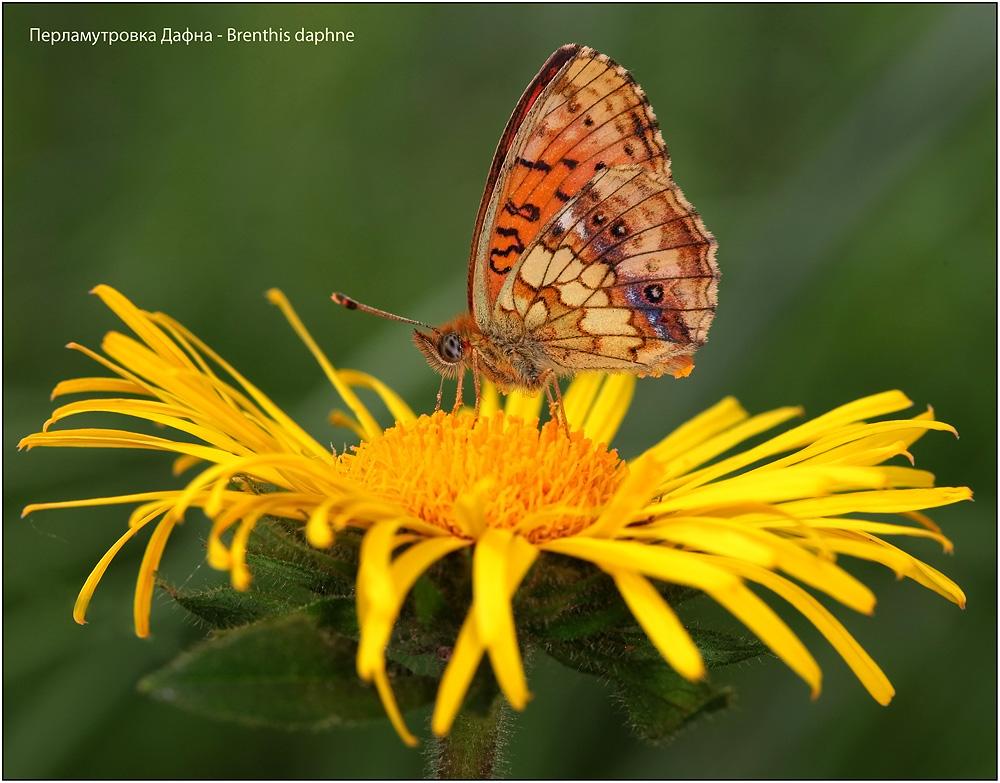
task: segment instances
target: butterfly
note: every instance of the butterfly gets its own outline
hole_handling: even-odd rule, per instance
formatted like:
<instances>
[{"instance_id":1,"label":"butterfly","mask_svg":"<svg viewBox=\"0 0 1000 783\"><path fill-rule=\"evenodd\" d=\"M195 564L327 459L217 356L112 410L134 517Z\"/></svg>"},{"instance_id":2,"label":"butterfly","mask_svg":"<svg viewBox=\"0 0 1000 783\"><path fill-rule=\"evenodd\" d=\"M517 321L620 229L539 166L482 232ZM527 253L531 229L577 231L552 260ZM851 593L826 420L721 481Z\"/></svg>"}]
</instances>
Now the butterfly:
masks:
<instances>
[{"instance_id":1,"label":"butterfly","mask_svg":"<svg viewBox=\"0 0 1000 783\"><path fill-rule=\"evenodd\" d=\"M461 384L467 369L472 371L479 401L479 378L484 375L502 391L538 391L562 376L593 370L685 377L693 369L693 353L704 343L716 310L719 273L715 259L717 242L672 179L669 155L648 100L629 72L607 56L583 45L563 45L549 58L521 96L497 146L476 220L468 272L468 312L437 328L371 308L337 292L332 297L339 304L424 327L414 332L414 341L436 372L459 381L457 407L461 401Z\"/></svg>"}]
</instances>

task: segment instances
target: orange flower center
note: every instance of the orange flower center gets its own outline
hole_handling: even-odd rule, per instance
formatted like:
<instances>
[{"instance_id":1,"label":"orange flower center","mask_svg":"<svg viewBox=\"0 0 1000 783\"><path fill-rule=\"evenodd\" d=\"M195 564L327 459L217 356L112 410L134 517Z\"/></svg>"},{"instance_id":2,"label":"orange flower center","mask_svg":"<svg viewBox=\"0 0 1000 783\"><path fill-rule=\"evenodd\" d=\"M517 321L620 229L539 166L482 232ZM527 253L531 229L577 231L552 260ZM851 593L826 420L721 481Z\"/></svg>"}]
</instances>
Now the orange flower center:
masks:
<instances>
[{"instance_id":1,"label":"orange flower center","mask_svg":"<svg viewBox=\"0 0 1000 783\"><path fill-rule=\"evenodd\" d=\"M489 416L452 415L439 412L396 426L338 459L338 466L344 477L355 481L372 494L406 509L413 516L467 538L469 533L456 517L455 501L470 502L482 510L486 526L509 529L531 517L526 536L535 542L574 534L594 520L594 510L606 504L627 476L628 466L604 444L595 444L578 431L567 434L564 427L549 421L539 429L536 421L526 422L499 412Z\"/></svg>"}]
</instances>

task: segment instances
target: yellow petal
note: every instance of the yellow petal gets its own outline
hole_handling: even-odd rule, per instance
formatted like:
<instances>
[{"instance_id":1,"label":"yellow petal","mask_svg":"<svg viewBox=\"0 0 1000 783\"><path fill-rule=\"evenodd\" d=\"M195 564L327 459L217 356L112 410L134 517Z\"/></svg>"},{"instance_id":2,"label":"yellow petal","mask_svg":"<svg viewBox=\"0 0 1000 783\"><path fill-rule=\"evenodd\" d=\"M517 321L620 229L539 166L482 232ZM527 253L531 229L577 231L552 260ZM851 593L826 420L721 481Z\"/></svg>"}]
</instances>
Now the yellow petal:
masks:
<instances>
[{"instance_id":1,"label":"yellow petal","mask_svg":"<svg viewBox=\"0 0 1000 783\"><path fill-rule=\"evenodd\" d=\"M667 662L680 674L690 680L695 681L704 677L706 673L700 652L669 605L648 581L636 573L620 569L607 569L630 610L651 641Z\"/></svg>"},{"instance_id":2,"label":"yellow petal","mask_svg":"<svg viewBox=\"0 0 1000 783\"><path fill-rule=\"evenodd\" d=\"M728 565L736 572L767 587L785 599L804 615L831 643L876 701L884 706L890 702L895 692L888 679L878 666L836 618L805 590L771 572L737 560L729 560Z\"/></svg>"},{"instance_id":3,"label":"yellow petal","mask_svg":"<svg viewBox=\"0 0 1000 783\"><path fill-rule=\"evenodd\" d=\"M695 475L686 475L693 469L752 437L792 418L802 414L801 407L785 407L746 419L692 446L666 463L661 486L664 492L676 485L668 480L678 476L685 476L685 480L675 482L688 487L698 485L756 461L753 450L741 453L714 465ZM719 418L719 424L728 419Z\"/></svg>"},{"instance_id":4,"label":"yellow petal","mask_svg":"<svg viewBox=\"0 0 1000 783\"><path fill-rule=\"evenodd\" d=\"M55 502L30 504L24 508L21 514L22 518L35 511L53 509L88 507L160 500L171 501L181 493L175 491L138 493L126 495Z\"/></svg>"},{"instance_id":5,"label":"yellow petal","mask_svg":"<svg viewBox=\"0 0 1000 783\"><path fill-rule=\"evenodd\" d=\"M480 407L480 416L490 416L497 412L501 409L500 402L500 396L495 384L483 377L482 381Z\"/></svg>"},{"instance_id":6,"label":"yellow petal","mask_svg":"<svg viewBox=\"0 0 1000 783\"><path fill-rule=\"evenodd\" d=\"M140 566L134 598L134 622L136 635L143 639L149 635L149 621L155 574L168 538L177 522L167 514L157 525L146 548L142 562Z\"/></svg>"},{"instance_id":7,"label":"yellow petal","mask_svg":"<svg viewBox=\"0 0 1000 783\"><path fill-rule=\"evenodd\" d=\"M186 355L151 322L148 314L133 305L129 300L114 289L106 285L98 285L92 291L154 351L163 358L180 367L193 367L190 358Z\"/></svg>"},{"instance_id":8,"label":"yellow petal","mask_svg":"<svg viewBox=\"0 0 1000 783\"><path fill-rule=\"evenodd\" d=\"M497 640L490 652L494 670L503 691L513 707L522 709L530 697L526 685L511 614L510 601L537 555L537 549L519 536L508 537L507 557L503 564L505 592L501 599L491 595L485 597L487 602L500 605L499 610L510 617L510 621L500 620L500 631L490 627ZM461 706L462 702L486 648L479 635L482 609L478 602L479 596L475 594L473 607L469 612L460 631L441 682L432 719L432 731L441 737L448 732ZM499 540L495 538L488 546L494 551ZM479 557L479 542L474 558ZM493 564L488 562L485 567L490 570ZM476 576L474 559L474 581Z\"/></svg>"},{"instance_id":9,"label":"yellow petal","mask_svg":"<svg viewBox=\"0 0 1000 783\"><path fill-rule=\"evenodd\" d=\"M734 397L727 397L711 408L699 414L679 427L650 450L662 463L666 464L689 451L718 433L747 418L748 414Z\"/></svg>"},{"instance_id":10,"label":"yellow petal","mask_svg":"<svg viewBox=\"0 0 1000 783\"><path fill-rule=\"evenodd\" d=\"M393 589L392 603L380 612L373 605L364 613L364 622L359 621L361 635L357 657L357 665L360 676L369 680L374 672L384 669L384 652L400 609L413 584L426 569L446 555L471 543L454 537L440 536L434 538L424 539L407 548L391 565L390 573Z\"/></svg>"},{"instance_id":11,"label":"yellow petal","mask_svg":"<svg viewBox=\"0 0 1000 783\"><path fill-rule=\"evenodd\" d=\"M392 552L396 545L395 535L400 525L400 520L390 520L372 525L364 535L361 545L357 578L357 603L359 624L363 624L368 611L372 610L379 614L385 614L392 609L394 592L390 568Z\"/></svg>"},{"instance_id":12,"label":"yellow petal","mask_svg":"<svg viewBox=\"0 0 1000 783\"><path fill-rule=\"evenodd\" d=\"M727 571L704 562L694 553L643 544L636 542L573 537L548 541L539 545L542 549L589 561L599 566L630 570L670 582L695 587L706 591L732 587L739 584L737 578Z\"/></svg>"},{"instance_id":13,"label":"yellow petal","mask_svg":"<svg viewBox=\"0 0 1000 783\"><path fill-rule=\"evenodd\" d=\"M389 410L395 421L404 423L413 421L416 417L412 410L398 394L378 379L366 373L352 370L340 370L339 375L343 382L353 387L359 386L373 390L377 393Z\"/></svg>"},{"instance_id":14,"label":"yellow petal","mask_svg":"<svg viewBox=\"0 0 1000 783\"><path fill-rule=\"evenodd\" d=\"M347 384L342 379L306 329L283 293L277 289L270 289L267 293L268 300L279 307L289 323L312 354L334 387L360 423L369 437L374 437L382 432L376 421Z\"/></svg>"},{"instance_id":15,"label":"yellow petal","mask_svg":"<svg viewBox=\"0 0 1000 783\"><path fill-rule=\"evenodd\" d=\"M825 538L838 531L857 531L877 535L903 535L912 537L927 538L934 540L941 544L944 551L949 552L953 549L952 542L939 532L905 525L901 525L854 518L829 518L824 517L802 520L814 528L821 528ZM780 523L772 526L779 527Z\"/></svg>"},{"instance_id":16,"label":"yellow petal","mask_svg":"<svg viewBox=\"0 0 1000 783\"><path fill-rule=\"evenodd\" d=\"M654 492L661 468L655 455L648 452L629 464L629 475L593 524L584 531L586 536L594 538L612 537L623 527L634 521L636 515L644 509L649 499Z\"/></svg>"},{"instance_id":17,"label":"yellow petal","mask_svg":"<svg viewBox=\"0 0 1000 783\"><path fill-rule=\"evenodd\" d=\"M571 430L583 429L587 417L600 389L604 377L604 373L592 372L583 372L574 377L563 397L563 409Z\"/></svg>"},{"instance_id":18,"label":"yellow petal","mask_svg":"<svg viewBox=\"0 0 1000 783\"><path fill-rule=\"evenodd\" d=\"M531 695L528 689L513 618L512 603L513 596L538 554L538 550L519 536L514 536L510 541L507 551L505 580L507 594L500 606L502 613L498 632L493 641L487 648L494 673L501 688L512 708L523 711Z\"/></svg>"},{"instance_id":19,"label":"yellow petal","mask_svg":"<svg viewBox=\"0 0 1000 783\"><path fill-rule=\"evenodd\" d=\"M706 589L709 595L743 623L793 670L811 686L813 699L819 695L822 676L818 664L792 630L758 597L741 583L725 589Z\"/></svg>"},{"instance_id":20,"label":"yellow petal","mask_svg":"<svg viewBox=\"0 0 1000 783\"><path fill-rule=\"evenodd\" d=\"M51 394L51 398L69 394L100 392L121 393L129 393L145 395L149 393L145 387L130 380L119 378L88 377L60 381Z\"/></svg>"},{"instance_id":21,"label":"yellow petal","mask_svg":"<svg viewBox=\"0 0 1000 783\"><path fill-rule=\"evenodd\" d=\"M806 446L840 428L853 424L859 420L885 414L909 407L912 403L899 392L887 392L858 400L840 407L778 435L755 447L726 459L679 481L689 487L703 484L771 456ZM673 484L663 489L673 488Z\"/></svg>"},{"instance_id":22,"label":"yellow petal","mask_svg":"<svg viewBox=\"0 0 1000 783\"><path fill-rule=\"evenodd\" d=\"M634 394L636 378L633 374L621 373L607 376L583 424L582 428L587 437L596 443L610 444L618 430L628 410Z\"/></svg>"},{"instance_id":23,"label":"yellow petal","mask_svg":"<svg viewBox=\"0 0 1000 783\"><path fill-rule=\"evenodd\" d=\"M954 432L954 428L945 423L933 420L909 420L866 423L846 426L783 458L769 462L763 469L770 470L779 469L791 464L802 463L822 464L849 459L850 465L878 464L864 462L857 457L889 442L898 442L901 454L919 435L913 434L929 430Z\"/></svg>"},{"instance_id":24,"label":"yellow petal","mask_svg":"<svg viewBox=\"0 0 1000 783\"><path fill-rule=\"evenodd\" d=\"M479 639L487 646L491 645L497 637L509 631L513 634L513 624L508 595L506 574L508 549L513 536L509 530L486 528L481 534L475 548L473 562L473 602Z\"/></svg>"},{"instance_id":25,"label":"yellow petal","mask_svg":"<svg viewBox=\"0 0 1000 783\"><path fill-rule=\"evenodd\" d=\"M848 513L896 513L937 507L971 499L972 491L964 487L937 487L928 489L902 489L844 493L818 498L808 498L782 503L780 508L790 515L803 518L816 517L833 517Z\"/></svg>"},{"instance_id":26,"label":"yellow petal","mask_svg":"<svg viewBox=\"0 0 1000 783\"><path fill-rule=\"evenodd\" d=\"M881 563L892 569L900 577L908 577L964 608L966 600L966 596L959 586L950 579L932 567L893 545L874 536L859 532L843 531L831 531L828 541L831 548L849 555Z\"/></svg>"},{"instance_id":27,"label":"yellow petal","mask_svg":"<svg viewBox=\"0 0 1000 783\"><path fill-rule=\"evenodd\" d=\"M397 733L408 746L415 747L419 742L408 730L403 719L386 674L383 669L374 678L378 693L388 716Z\"/></svg>"},{"instance_id":28,"label":"yellow petal","mask_svg":"<svg viewBox=\"0 0 1000 783\"><path fill-rule=\"evenodd\" d=\"M688 512L723 507L733 504L744 506L751 503L776 503L802 498L811 498L855 488L877 488L885 485L884 474L877 468L860 468L833 466L793 466L777 472L764 471L748 473L689 490L681 489L667 496L660 502L652 504L647 509L649 513L657 515L676 512ZM792 516L804 516L789 509L790 503L781 507Z\"/></svg>"},{"instance_id":29,"label":"yellow petal","mask_svg":"<svg viewBox=\"0 0 1000 783\"><path fill-rule=\"evenodd\" d=\"M107 552L91 572L79 594L74 607L73 614L74 620L81 625L86 623L85 614L97 586L111 561L126 542L130 539L141 529L141 525L129 528ZM149 519L156 518L152 514Z\"/></svg>"},{"instance_id":30,"label":"yellow petal","mask_svg":"<svg viewBox=\"0 0 1000 783\"><path fill-rule=\"evenodd\" d=\"M453 648L452 654L441 680L432 718L432 731L438 736L443 736L448 733L460 709L465 696L485 651L485 647L478 637L476 616L470 611L463 623Z\"/></svg>"},{"instance_id":31,"label":"yellow petal","mask_svg":"<svg viewBox=\"0 0 1000 783\"><path fill-rule=\"evenodd\" d=\"M777 564L777 556L772 547L751 530L746 530L724 519L714 520L708 517L669 517L654 525L639 525L628 528L627 535L638 539L661 540L683 545L687 548L746 559L768 568Z\"/></svg>"},{"instance_id":32,"label":"yellow petal","mask_svg":"<svg viewBox=\"0 0 1000 783\"><path fill-rule=\"evenodd\" d=\"M540 392L528 393L515 389L506 395L506 403L504 409L507 416L519 417L524 421L530 421L539 417L545 395Z\"/></svg>"},{"instance_id":33,"label":"yellow petal","mask_svg":"<svg viewBox=\"0 0 1000 783\"><path fill-rule=\"evenodd\" d=\"M321 549L327 549L334 543L335 537L329 521L329 513L331 506L335 503L335 498L327 498L314 508L310 513L305 530L306 538L312 546Z\"/></svg>"}]
</instances>

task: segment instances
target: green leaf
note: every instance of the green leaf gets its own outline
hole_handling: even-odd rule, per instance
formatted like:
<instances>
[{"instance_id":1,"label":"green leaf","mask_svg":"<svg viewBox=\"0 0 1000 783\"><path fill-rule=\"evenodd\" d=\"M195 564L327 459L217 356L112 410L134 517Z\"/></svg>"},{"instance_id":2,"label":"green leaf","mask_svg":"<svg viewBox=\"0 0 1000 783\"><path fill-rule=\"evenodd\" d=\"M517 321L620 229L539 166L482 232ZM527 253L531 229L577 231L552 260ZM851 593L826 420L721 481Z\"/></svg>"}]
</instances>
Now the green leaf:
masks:
<instances>
[{"instance_id":1,"label":"green leaf","mask_svg":"<svg viewBox=\"0 0 1000 783\"><path fill-rule=\"evenodd\" d=\"M769 648L754 636L748 636L736 637L722 632L700 629L686 628L689 634L698 647L702 655L705 665L709 669L715 669L741 662L753 658L758 658L764 655L771 655Z\"/></svg>"},{"instance_id":2,"label":"green leaf","mask_svg":"<svg viewBox=\"0 0 1000 783\"><path fill-rule=\"evenodd\" d=\"M589 564L548 553L537 561L517 596L515 604L515 613L521 625L534 637L542 641L576 639L595 634L628 618L629 613L610 577Z\"/></svg>"},{"instance_id":3,"label":"green leaf","mask_svg":"<svg viewBox=\"0 0 1000 783\"><path fill-rule=\"evenodd\" d=\"M311 613L303 611L219 633L140 682L140 690L166 702L211 717L247 724L287 728L317 728L384 717L384 712L374 687L359 680L355 668L356 642L322 627ZM435 679L412 675L402 668L390 665L389 672L394 692L402 710L432 701L438 685Z\"/></svg>"},{"instance_id":4,"label":"green leaf","mask_svg":"<svg viewBox=\"0 0 1000 783\"><path fill-rule=\"evenodd\" d=\"M347 588L353 585L357 572L359 537L355 531L348 529L338 534L333 547L328 550L320 550L313 547L305 540L301 523L273 517L264 517L257 525L248 543L248 555L261 555L281 561L298 564L307 570L316 572ZM326 592L338 592L332 589Z\"/></svg>"},{"instance_id":5,"label":"green leaf","mask_svg":"<svg viewBox=\"0 0 1000 783\"><path fill-rule=\"evenodd\" d=\"M631 725L638 734L648 741L657 742L667 739L700 715L722 709L729 705L732 695L729 689L716 687L706 682L691 683L673 670L641 631L608 633L582 640L549 643L546 648L550 655L571 668L608 679L611 683L616 697L627 710ZM745 653L756 654L758 648L748 643L741 645L733 643L731 661L745 659L737 656ZM710 632L694 632L693 637L702 637L722 648L722 643ZM721 661L724 655L713 651L710 655L713 661Z\"/></svg>"},{"instance_id":6,"label":"green leaf","mask_svg":"<svg viewBox=\"0 0 1000 783\"><path fill-rule=\"evenodd\" d=\"M246 592L238 591L227 585L202 590L182 591L161 581L160 586L168 592L173 599L185 609L208 624L214 630L239 627L262 619L288 613L295 608L286 597L263 591L252 589Z\"/></svg>"},{"instance_id":7,"label":"green leaf","mask_svg":"<svg viewBox=\"0 0 1000 783\"><path fill-rule=\"evenodd\" d=\"M246 562L253 575L253 584L270 592L284 596L290 601L300 605L313 601L317 596L328 595L342 595L346 593L344 581L331 579L329 574L312 566L279 559L265 555L247 553Z\"/></svg>"},{"instance_id":8,"label":"green leaf","mask_svg":"<svg viewBox=\"0 0 1000 783\"><path fill-rule=\"evenodd\" d=\"M669 739L695 719L701 716L727 708L731 704L732 692L727 688L717 688L703 682L691 683L676 673L666 663L648 666L646 683L640 685L633 683L617 683L615 689L617 698L627 710L632 728L645 740L656 743Z\"/></svg>"},{"instance_id":9,"label":"green leaf","mask_svg":"<svg viewBox=\"0 0 1000 783\"><path fill-rule=\"evenodd\" d=\"M360 633L357 617L355 599L351 597L331 597L315 601L303 610L313 618L321 628L332 630L341 635L357 641L359 639Z\"/></svg>"},{"instance_id":10,"label":"green leaf","mask_svg":"<svg viewBox=\"0 0 1000 783\"><path fill-rule=\"evenodd\" d=\"M447 607L447 602L443 594L426 575L422 575L415 583L412 592L414 609L418 622L425 627L433 625L434 621L446 613Z\"/></svg>"}]
</instances>

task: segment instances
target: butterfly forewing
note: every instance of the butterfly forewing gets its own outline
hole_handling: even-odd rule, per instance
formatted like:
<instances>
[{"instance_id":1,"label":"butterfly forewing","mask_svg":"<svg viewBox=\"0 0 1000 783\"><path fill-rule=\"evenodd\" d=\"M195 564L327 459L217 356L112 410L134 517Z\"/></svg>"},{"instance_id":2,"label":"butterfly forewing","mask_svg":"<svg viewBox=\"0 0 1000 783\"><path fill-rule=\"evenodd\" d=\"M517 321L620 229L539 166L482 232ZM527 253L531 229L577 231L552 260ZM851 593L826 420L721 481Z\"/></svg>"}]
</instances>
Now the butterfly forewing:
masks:
<instances>
[{"instance_id":1,"label":"butterfly forewing","mask_svg":"<svg viewBox=\"0 0 1000 783\"><path fill-rule=\"evenodd\" d=\"M599 172L611 167L637 164L668 180L669 160L653 114L643 93L626 70L593 49L573 45L561 48L549 60L520 100L497 150L474 234L469 284L470 308L481 327L490 319L493 305L507 276L543 226Z\"/></svg>"}]
</instances>

